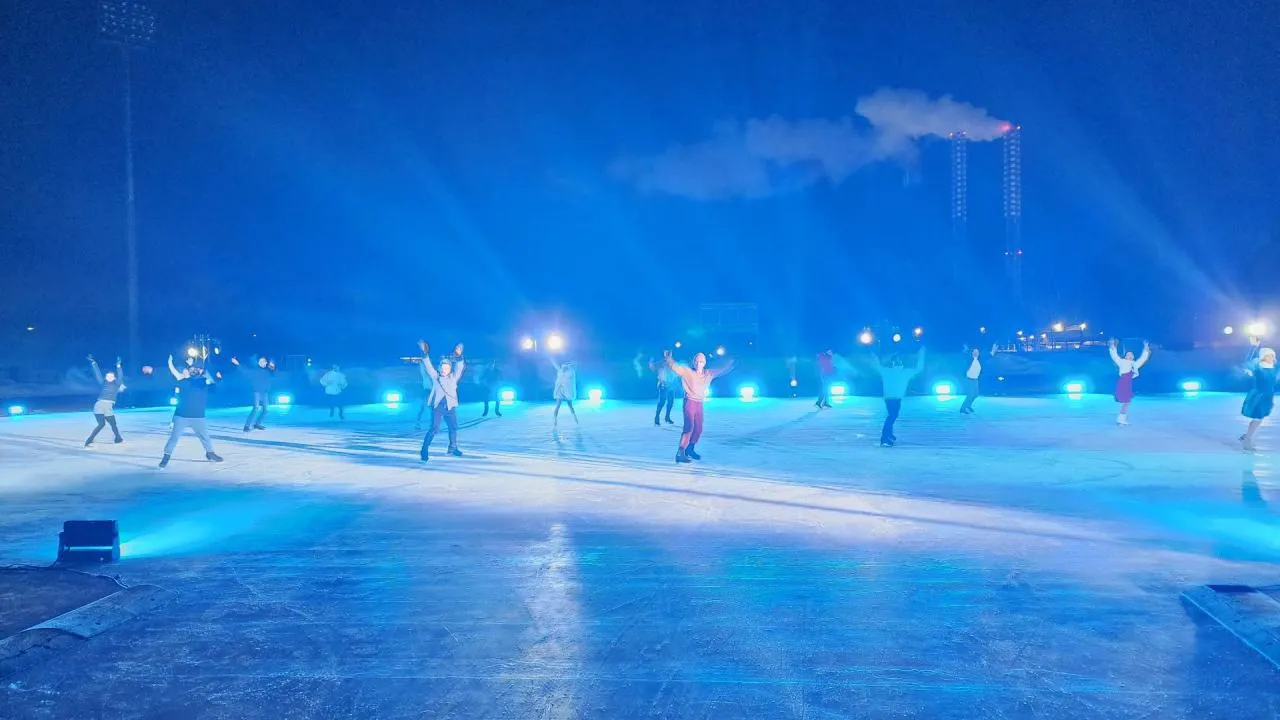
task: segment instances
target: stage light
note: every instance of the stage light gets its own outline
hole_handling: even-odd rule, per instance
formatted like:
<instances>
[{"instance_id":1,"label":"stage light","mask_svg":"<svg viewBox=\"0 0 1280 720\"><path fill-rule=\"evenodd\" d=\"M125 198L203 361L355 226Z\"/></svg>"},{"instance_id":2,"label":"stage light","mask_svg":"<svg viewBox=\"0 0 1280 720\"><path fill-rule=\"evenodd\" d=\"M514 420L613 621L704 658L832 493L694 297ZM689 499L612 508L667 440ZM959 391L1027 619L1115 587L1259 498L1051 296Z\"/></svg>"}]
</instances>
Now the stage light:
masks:
<instances>
[{"instance_id":1,"label":"stage light","mask_svg":"<svg viewBox=\"0 0 1280 720\"><path fill-rule=\"evenodd\" d=\"M675 340L674 346L677 350L678 349L682 348L682 342L677 340L676 342Z\"/></svg>"},{"instance_id":2,"label":"stage light","mask_svg":"<svg viewBox=\"0 0 1280 720\"><path fill-rule=\"evenodd\" d=\"M847 395L848 389L846 385L842 383L833 383L829 388L830 395L840 397Z\"/></svg>"},{"instance_id":3,"label":"stage light","mask_svg":"<svg viewBox=\"0 0 1280 720\"><path fill-rule=\"evenodd\" d=\"M1024 334L1025 333L1021 330L1018 330L1016 333L1017 336L1022 337Z\"/></svg>"},{"instance_id":4,"label":"stage light","mask_svg":"<svg viewBox=\"0 0 1280 720\"><path fill-rule=\"evenodd\" d=\"M34 327L36 326L27 326L26 331L29 332L34 332L36 328Z\"/></svg>"},{"instance_id":5,"label":"stage light","mask_svg":"<svg viewBox=\"0 0 1280 720\"><path fill-rule=\"evenodd\" d=\"M97 521L66 521L59 536L57 563L112 562L120 559L120 547L118 525L116 520L99 520Z\"/></svg>"},{"instance_id":6,"label":"stage light","mask_svg":"<svg viewBox=\"0 0 1280 720\"><path fill-rule=\"evenodd\" d=\"M510 388L502 388L499 392L499 398L501 402L508 403L516 401L516 393L514 389Z\"/></svg>"},{"instance_id":7,"label":"stage light","mask_svg":"<svg viewBox=\"0 0 1280 720\"><path fill-rule=\"evenodd\" d=\"M750 401L754 400L758 389L753 385L746 384L739 387L739 397L744 401Z\"/></svg>"},{"instance_id":8,"label":"stage light","mask_svg":"<svg viewBox=\"0 0 1280 720\"><path fill-rule=\"evenodd\" d=\"M276 404L281 405L291 405L293 400L291 395L287 394L281 394L276 397Z\"/></svg>"},{"instance_id":9,"label":"stage light","mask_svg":"<svg viewBox=\"0 0 1280 720\"><path fill-rule=\"evenodd\" d=\"M901 342L903 336L899 333L895 332L891 337L892 342L897 343Z\"/></svg>"},{"instance_id":10,"label":"stage light","mask_svg":"<svg viewBox=\"0 0 1280 720\"><path fill-rule=\"evenodd\" d=\"M558 352L564 349L565 342L562 336L557 333L551 333L546 340L546 345L548 349L554 352Z\"/></svg>"},{"instance_id":11,"label":"stage light","mask_svg":"<svg viewBox=\"0 0 1280 720\"><path fill-rule=\"evenodd\" d=\"M199 351L196 347L192 346L193 347L188 347L186 353L189 358L195 358L199 356Z\"/></svg>"},{"instance_id":12,"label":"stage light","mask_svg":"<svg viewBox=\"0 0 1280 720\"><path fill-rule=\"evenodd\" d=\"M1082 331L1087 330L1088 327L1086 322L1081 322L1080 325L1080 330Z\"/></svg>"},{"instance_id":13,"label":"stage light","mask_svg":"<svg viewBox=\"0 0 1280 720\"><path fill-rule=\"evenodd\" d=\"M1065 328L1064 323L1061 322L1057 322L1052 325L1052 331L1059 333L1063 332Z\"/></svg>"},{"instance_id":14,"label":"stage light","mask_svg":"<svg viewBox=\"0 0 1280 720\"><path fill-rule=\"evenodd\" d=\"M1267 334L1268 326L1266 322L1262 320L1255 320L1246 326L1246 331L1249 336L1261 338Z\"/></svg>"},{"instance_id":15,"label":"stage light","mask_svg":"<svg viewBox=\"0 0 1280 720\"><path fill-rule=\"evenodd\" d=\"M1184 392L1191 393L1199 392L1202 388L1202 383L1197 380L1189 380L1181 382L1180 386Z\"/></svg>"},{"instance_id":16,"label":"stage light","mask_svg":"<svg viewBox=\"0 0 1280 720\"><path fill-rule=\"evenodd\" d=\"M16 416L25 414L26 410L25 406L19 404L16 404L8 406L7 411L8 415L12 416Z\"/></svg>"},{"instance_id":17,"label":"stage light","mask_svg":"<svg viewBox=\"0 0 1280 720\"><path fill-rule=\"evenodd\" d=\"M587 390L587 396L590 401L595 402L600 402L604 396L604 392L602 388L598 387L592 387Z\"/></svg>"},{"instance_id":18,"label":"stage light","mask_svg":"<svg viewBox=\"0 0 1280 720\"><path fill-rule=\"evenodd\" d=\"M942 396L949 396L953 394L953 387L951 383L947 382L938 382L933 387L933 391L935 395Z\"/></svg>"},{"instance_id":19,"label":"stage light","mask_svg":"<svg viewBox=\"0 0 1280 720\"><path fill-rule=\"evenodd\" d=\"M864 345L870 345L874 340L874 334L868 329L866 329L860 333L858 338L860 343Z\"/></svg>"},{"instance_id":20,"label":"stage light","mask_svg":"<svg viewBox=\"0 0 1280 720\"><path fill-rule=\"evenodd\" d=\"M535 341L532 337L526 336L521 340L521 346L522 350L528 351L532 350L537 346Z\"/></svg>"},{"instance_id":21,"label":"stage light","mask_svg":"<svg viewBox=\"0 0 1280 720\"><path fill-rule=\"evenodd\" d=\"M920 337L923 333L923 328L921 327L916 327L913 331L913 335L916 337Z\"/></svg>"},{"instance_id":22,"label":"stage light","mask_svg":"<svg viewBox=\"0 0 1280 720\"><path fill-rule=\"evenodd\" d=\"M986 326L981 326L979 329L980 334L986 334L987 330Z\"/></svg>"},{"instance_id":23,"label":"stage light","mask_svg":"<svg viewBox=\"0 0 1280 720\"><path fill-rule=\"evenodd\" d=\"M1230 335L1234 333L1234 328L1229 325L1223 328L1223 335Z\"/></svg>"},{"instance_id":24,"label":"stage light","mask_svg":"<svg viewBox=\"0 0 1280 720\"><path fill-rule=\"evenodd\" d=\"M383 402L387 404L396 404L402 402L402 394L397 391L389 391L383 394Z\"/></svg>"},{"instance_id":25,"label":"stage light","mask_svg":"<svg viewBox=\"0 0 1280 720\"><path fill-rule=\"evenodd\" d=\"M794 378L793 377L790 381L790 387L794 388L798 386L798 380Z\"/></svg>"},{"instance_id":26,"label":"stage light","mask_svg":"<svg viewBox=\"0 0 1280 720\"><path fill-rule=\"evenodd\" d=\"M724 346L723 345L716 347L715 354L718 356L724 356L726 351Z\"/></svg>"},{"instance_id":27,"label":"stage light","mask_svg":"<svg viewBox=\"0 0 1280 720\"><path fill-rule=\"evenodd\" d=\"M172 406L176 406L178 403L178 398L176 397L171 397L169 400L169 405Z\"/></svg>"},{"instance_id":28,"label":"stage light","mask_svg":"<svg viewBox=\"0 0 1280 720\"><path fill-rule=\"evenodd\" d=\"M1072 394L1080 394L1085 392L1085 383L1081 381L1069 381L1062 386L1065 393Z\"/></svg>"}]
</instances>

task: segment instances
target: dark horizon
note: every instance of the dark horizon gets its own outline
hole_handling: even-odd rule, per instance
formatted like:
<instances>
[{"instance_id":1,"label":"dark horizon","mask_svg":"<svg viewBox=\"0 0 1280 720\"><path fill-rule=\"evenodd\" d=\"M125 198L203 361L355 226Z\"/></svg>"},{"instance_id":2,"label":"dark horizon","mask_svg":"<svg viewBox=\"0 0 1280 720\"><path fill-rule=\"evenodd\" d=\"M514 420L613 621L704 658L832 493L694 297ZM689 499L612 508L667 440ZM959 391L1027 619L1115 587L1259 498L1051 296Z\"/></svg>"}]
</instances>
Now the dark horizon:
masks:
<instances>
[{"instance_id":1,"label":"dark horizon","mask_svg":"<svg viewBox=\"0 0 1280 720\"><path fill-rule=\"evenodd\" d=\"M1021 2L1000 13L949 1L930 9L849 7L838 3L765 1L736 9L714 2L579 8L540 0L515 7L448 2L360 7L330 2L243 3L157 3L157 40L133 62L143 345L153 353L203 331L252 351L333 356L401 354L418 337L496 347L555 325L580 333L582 347L657 345L685 334L702 302L756 302L770 343L804 353L819 345L852 345L857 327L887 320L957 339L983 323L996 331L1080 319L1119 335L1174 339L1275 306L1274 273L1280 265L1280 205L1273 188L1280 147L1271 121L1280 115L1280 45L1275 5L1170 10L1155 2L1049 4ZM97 36L97 2L20 0L3 21L9 60L0 70L8 92L0 102L0 177L9 202L0 220L6 301L0 309L0 345L18 355L35 343L57 356L127 349L123 190L122 71L119 54ZM1000 142L973 143L970 155L969 246L960 252L961 277L951 270L948 143L928 133L890 148L862 147L863 141L902 140L857 108L887 91L953 98L985 117L1022 124L1027 307L1013 312L1003 283Z\"/></svg>"}]
</instances>

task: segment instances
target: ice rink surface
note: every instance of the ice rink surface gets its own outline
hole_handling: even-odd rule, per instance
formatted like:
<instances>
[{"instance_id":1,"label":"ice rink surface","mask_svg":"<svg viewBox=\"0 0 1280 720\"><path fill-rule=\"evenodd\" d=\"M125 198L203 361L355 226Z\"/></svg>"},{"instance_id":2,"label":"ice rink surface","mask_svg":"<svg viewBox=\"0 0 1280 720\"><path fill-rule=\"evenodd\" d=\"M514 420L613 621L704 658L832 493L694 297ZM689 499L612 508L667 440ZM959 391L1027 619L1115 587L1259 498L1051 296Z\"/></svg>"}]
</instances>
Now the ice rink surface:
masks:
<instances>
[{"instance_id":1,"label":"ice rink surface","mask_svg":"<svg viewBox=\"0 0 1280 720\"><path fill-rule=\"evenodd\" d=\"M1266 661L1178 598L1183 589L1210 582L1280 584L1280 488L1273 463L1276 433L1264 425L1254 454L1239 450L1239 396L1204 394L1194 397L1139 397L1122 429L1110 397L978 400L976 417L960 416L958 400L907 399L893 449L876 447L882 404L854 397L820 413L807 400L711 401L697 465L674 464L678 428L653 426L649 404L580 404L580 427L564 414L554 434L549 406L516 404L483 421L475 405L460 409L462 458L447 457L440 437L429 464L418 461L413 405L353 408L343 424L316 410L293 408L268 415L266 432L241 433L243 410L217 412L210 422L223 465L207 464L194 436L183 439L168 470L155 469L167 430L168 411L126 412L119 417L127 444L80 448L93 423L89 413L0 419L0 563L50 562L63 519L118 518L126 557L114 568L128 584L155 583L179 593L177 601L0 684L0 717L7 718L999 718L1272 718L1280 714L1280 676Z\"/></svg>"}]
</instances>

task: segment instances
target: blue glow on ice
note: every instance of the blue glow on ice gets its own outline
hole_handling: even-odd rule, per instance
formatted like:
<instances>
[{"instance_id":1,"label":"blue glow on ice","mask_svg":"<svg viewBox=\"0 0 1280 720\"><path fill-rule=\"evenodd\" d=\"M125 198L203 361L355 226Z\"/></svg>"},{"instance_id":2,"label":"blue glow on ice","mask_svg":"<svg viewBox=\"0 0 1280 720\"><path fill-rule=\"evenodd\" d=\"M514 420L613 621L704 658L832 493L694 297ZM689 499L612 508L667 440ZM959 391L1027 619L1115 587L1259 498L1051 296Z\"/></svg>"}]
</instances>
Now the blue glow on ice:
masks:
<instances>
[{"instance_id":1,"label":"blue glow on ice","mask_svg":"<svg viewBox=\"0 0 1280 720\"><path fill-rule=\"evenodd\" d=\"M848 389L846 385L842 383L834 383L829 386L829 391L832 396L843 397L848 394Z\"/></svg>"},{"instance_id":2,"label":"blue glow on ice","mask_svg":"<svg viewBox=\"0 0 1280 720\"><path fill-rule=\"evenodd\" d=\"M513 388L505 387L499 390L499 400L504 403L510 403L515 401L517 397L516 391Z\"/></svg>"},{"instance_id":3,"label":"blue glow on ice","mask_svg":"<svg viewBox=\"0 0 1280 720\"><path fill-rule=\"evenodd\" d=\"M592 387L587 390L587 396L590 401L595 402L600 402L604 396L604 392L602 388L598 387Z\"/></svg>"},{"instance_id":4,"label":"blue glow on ice","mask_svg":"<svg viewBox=\"0 0 1280 720\"><path fill-rule=\"evenodd\" d=\"M751 384L743 384L738 390L740 399L744 401L750 402L755 400L758 393L758 390L756 386Z\"/></svg>"},{"instance_id":5,"label":"blue glow on ice","mask_svg":"<svg viewBox=\"0 0 1280 720\"><path fill-rule=\"evenodd\" d=\"M383 400L385 404L396 404L401 402L403 398L402 393L398 391L389 391L383 394Z\"/></svg>"},{"instance_id":6,"label":"blue glow on ice","mask_svg":"<svg viewBox=\"0 0 1280 720\"><path fill-rule=\"evenodd\" d=\"M26 409L24 405L15 404L8 406L7 411L10 416L16 416L26 414Z\"/></svg>"},{"instance_id":7,"label":"blue glow on ice","mask_svg":"<svg viewBox=\"0 0 1280 720\"><path fill-rule=\"evenodd\" d=\"M1181 383L1180 386L1183 391L1188 393L1199 392L1202 388L1202 383L1197 380L1186 380Z\"/></svg>"},{"instance_id":8,"label":"blue glow on ice","mask_svg":"<svg viewBox=\"0 0 1280 720\"><path fill-rule=\"evenodd\" d=\"M953 385L949 382L938 382L933 387L934 394L938 396L951 396L953 393Z\"/></svg>"},{"instance_id":9,"label":"blue glow on ice","mask_svg":"<svg viewBox=\"0 0 1280 720\"><path fill-rule=\"evenodd\" d=\"M176 397L171 397L169 400L169 405L172 406L176 406L178 403L178 398Z\"/></svg>"},{"instance_id":10,"label":"blue glow on ice","mask_svg":"<svg viewBox=\"0 0 1280 720\"><path fill-rule=\"evenodd\" d=\"M276 397L276 404L281 405L287 406L292 404L293 399L291 395L287 394L281 394Z\"/></svg>"},{"instance_id":11,"label":"blue glow on ice","mask_svg":"<svg viewBox=\"0 0 1280 720\"><path fill-rule=\"evenodd\" d=\"M1086 385L1083 381L1073 380L1065 383L1063 387L1063 391L1068 394L1078 395L1085 393Z\"/></svg>"}]
</instances>

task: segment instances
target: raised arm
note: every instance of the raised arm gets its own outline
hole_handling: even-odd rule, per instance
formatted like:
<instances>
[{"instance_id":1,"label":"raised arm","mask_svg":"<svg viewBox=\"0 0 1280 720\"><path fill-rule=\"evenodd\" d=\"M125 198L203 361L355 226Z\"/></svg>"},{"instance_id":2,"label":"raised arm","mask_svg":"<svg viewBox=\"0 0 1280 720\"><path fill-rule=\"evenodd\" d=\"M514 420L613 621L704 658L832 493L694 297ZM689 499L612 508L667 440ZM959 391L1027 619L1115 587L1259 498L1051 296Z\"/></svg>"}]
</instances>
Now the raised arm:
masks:
<instances>
[{"instance_id":1,"label":"raised arm","mask_svg":"<svg viewBox=\"0 0 1280 720\"><path fill-rule=\"evenodd\" d=\"M1135 368L1140 368L1150 359L1150 348L1149 344L1144 342L1143 350L1136 362Z\"/></svg>"},{"instance_id":2,"label":"raised arm","mask_svg":"<svg viewBox=\"0 0 1280 720\"><path fill-rule=\"evenodd\" d=\"M721 365L710 372L713 378L722 376L728 374L734 369L735 363L734 359L730 358Z\"/></svg>"},{"instance_id":3,"label":"raised arm","mask_svg":"<svg viewBox=\"0 0 1280 720\"><path fill-rule=\"evenodd\" d=\"M92 355L88 355L88 359L97 382L100 384L106 382L95 359Z\"/></svg>"},{"instance_id":4,"label":"raised arm","mask_svg":"<svg viewBox=\"0 0 1280 720\"><path fill-rule=\"evenodd\" d=\"M1115 364L1119 365L1120 359L1121 359L1117 351L1117 341L1113 339L1109 345L1109 353L1112 360Z\"/></svg>"},{"instance_id":5,"label":"raised arm","mask_svg":"<svg viewBox=\"0 0 1280 720\"><path fill-rule=\"evenodd\" d=\"M187 376L185 371L181 372L175 366L172 355L170 354L167 361L168 367L175 380L181 381Z\"/></svg>"}]
</instances>

